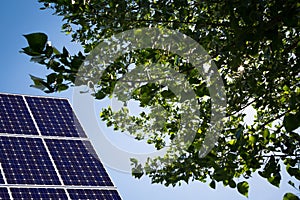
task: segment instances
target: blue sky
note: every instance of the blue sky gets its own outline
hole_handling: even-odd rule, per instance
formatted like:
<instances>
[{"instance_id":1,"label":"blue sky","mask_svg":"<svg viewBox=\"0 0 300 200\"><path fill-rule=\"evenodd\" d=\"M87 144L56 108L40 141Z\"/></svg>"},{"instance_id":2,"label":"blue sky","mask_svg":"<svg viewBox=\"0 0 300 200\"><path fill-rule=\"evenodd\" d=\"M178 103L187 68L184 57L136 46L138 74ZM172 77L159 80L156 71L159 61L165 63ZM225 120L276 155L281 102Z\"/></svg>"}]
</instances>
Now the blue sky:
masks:
<instances>
[{"instance_id":1,"label":"blue sky","mask_svg":"<svg viewBox=\"0 0 300 200\"><path fill-rule=\"evenodd\" d=\"M76 53L81 47L77 44L72 44L69 37L65 36L60 29L62 23L61 18L52 15L50 11L43 11L39 10L40 4L35 0L8 0L2 2L0 9L0 17L1 33L0 42L1 46L0 83L0 92L35 95L49 96L49 95L30 87L31 81L28 74L43 77L47 72L44 67L31 63L28 56L19 53L22 47L26 47L26 41L21 35L36 32L43 32L47 33L53 45L60 49L65 45L71 52ZM124 200L130 200L141 199L145 200L160 199L186 200L205 199L220 199L237 200L248 199L241 195L235 190L227 187L225 189L222 184L218 184L216 190L209 188L208 184L197 182L189 184L183 184L182 186L173 188L155 184L151 184L149 179L145 177L141 179L135 179L128 173L123 173L107 167L107 169L113 181L118 188L119 192ZM290 186L285 183L289 180L285 175L280 189L270 185L267 181L256 175L249 181L250 185L249 200L271 200L282 199L283 194L288 191L295 192ZM72 90L58 94L50 94L50 96L57 96L69 98L72 103ZM100 152L102 147L96 145L96 150ZM283 172L286 169L282 168ZM112 157L117 155L111 155Z\"/></svg>"}]
</instances>

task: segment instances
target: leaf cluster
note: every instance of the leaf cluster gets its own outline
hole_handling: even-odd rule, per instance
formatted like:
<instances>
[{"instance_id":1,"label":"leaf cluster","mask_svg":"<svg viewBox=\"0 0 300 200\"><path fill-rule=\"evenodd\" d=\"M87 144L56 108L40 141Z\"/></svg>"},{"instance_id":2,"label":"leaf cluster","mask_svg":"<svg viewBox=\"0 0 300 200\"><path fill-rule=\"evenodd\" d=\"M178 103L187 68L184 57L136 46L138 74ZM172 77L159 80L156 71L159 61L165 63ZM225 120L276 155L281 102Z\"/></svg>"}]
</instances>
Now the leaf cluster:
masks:
<instances>
[{"instance_id":1,"label":"leaf cluster","mask_svg":"<svg viewBox=\"0 0 300 200\"><path fill-rule=\"evenodd\" d=\"M46 92L62 91L75 84L75 79L79 80L76 85L87 85L93 89L95 98L100 99L111 96L117 83L123 80L123 85L127 84L122 78L131 68L132 64L147 66L156 63L169 67L184 75L196 95L200 114L198 129L194 139L188 148L172 163L168 163L172 153L163 158L149 160L144 167L133 160L133 175L139 178L143 175L148 175L154 183L161 183L174 186L182 181L198 180L204 182L209 181L212 188L216 188L216 181L235 189L247 197L249 188L247 180L256 172L274 186L279 187L282 175L282 168L286 168L287 174L300 181L300 137L296 129L300 127L300 69L299 64L300 46L299 33L300 3L295 0L266 0L202 1L182 0L174 1L130 0L108 1L78 0L73 2L62 0L38 0L44 4L43 9L53 9L55 15L64 17L63 31L72 36L74 42L80 42L86 52L71 56L64 47L62 54L47 43L47 36L42 33L24 35L28 42L28 47L23 48L23 52L31 57L32 61L39 63L53 71L43 79L32 76L34 86ZM77 73L86 56L101 42L112 35L127 30L141 27L160 27L175 29L199 42L209 54L217 66L222 76L226 90L227 104L225 127L213 149L207 156L199 159L198 152L210 127L210 114L211 108L210 95L204 81L195 68L178 55L156 49L145 49L127 53L110 64L101 76L87 66L82 75ZM165 112L141 113L137 116L126 117L121 124L119 119L129 116L126 104L128 91L121 92L118 97L124 104L124 108L115 113L109 108L102 110L100 117L116 130L128 131L138 139L145 139L159 149L167 146L176 136L182 116L178 104L184 102L184 96L177 96L158 79L156 83L149 83L145 80L134 80L142 83L128 98L140 102L141 107L161 106ZM254 108L256 113L254 122L249 125L244 123L245 115L244 110L249 107ZM286 193L283 199L300 199L291 193ZM169 120L158 120L154 123L155 117L165 117ZM242 176L244 180L236 182ZM295 183L289 183L295 187Z\"/></svg>"}]
</instances>

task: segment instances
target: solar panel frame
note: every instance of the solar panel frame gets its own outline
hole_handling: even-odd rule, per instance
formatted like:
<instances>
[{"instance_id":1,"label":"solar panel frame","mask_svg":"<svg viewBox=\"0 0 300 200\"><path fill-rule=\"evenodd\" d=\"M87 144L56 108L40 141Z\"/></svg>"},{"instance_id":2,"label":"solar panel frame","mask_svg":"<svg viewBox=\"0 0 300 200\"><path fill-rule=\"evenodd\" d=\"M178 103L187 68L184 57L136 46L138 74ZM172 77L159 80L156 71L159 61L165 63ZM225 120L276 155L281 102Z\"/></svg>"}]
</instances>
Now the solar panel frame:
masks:
<instances>
[{"instance_id":1,"label":"solar panel frame","mask_svg":"<svg viewBox=\"0 0 300 200\"><path fill-rule=\"evenodd\" d=\"M6 94L0 93L0 96L11 96L23 105L21 112L26 112L26 119L31 119L30 128L36 130L31 133L25 132L27 131L16 133L12 131L7 133L2 133L0 128L0 150L3 149L3 141L1 147L1 138L9 138L10 143L17 142L20 140L25 141L26 145L22 144L21 149L31 156L27 158L34 158L35 162L39 156L33 154L34 147L28 147L30 146L28 141L38 141L38 147L43 149L43 156L48 155L50 159L47 159L48 164L51 163L54 169L51 174L57 174L58 180L54 183L50 184L42 181L33 181L29 183L20 181L12 181L10 172L8 172L4 159L0 160L0 169L1 173L0 178L0 190L2 187L3 194L0 193L0 200L2 195L6 195L4 199L7 199L7 192L9 196L9 199L19 199L19 197L16 198L16 191L27 191L34 191L39 194L46 190L37 188L49 188L53 191L57 190L66 194L68 200L73 198L70 197L70 192L78 190L82 192L87 189L86 197L92 191L97 194L106 193L109 191L115 195L109 195L103 199L108 199L119 200L121 198L109 177L97 154L94 149L94 147L85 133L68 100L63 98L40 97L24 95ZM68 182L59 169L61 167L57 164L57 160L56 156L60 154L54 154L52 146L49 141L55 141L56 146L59 140L66 147L72 147L73 149L71 153L65 152L69 157L77 158L76 162L72 161L72 165L80 166L82 170L79 174L77 171L77 177L100 176L91 181L82 182L70 181ZM39 112L44 114L37 115L35 107L40 104L34 105L31 100L42 99L41 105L47 108L50 103L52 106L52 114L58 114L54 111L57 107L60 114L64 112L68 113L67 117L56 117L56 120L51 119L50 126L55 124L58 119L64 121L64 125L71 121L71 131L58 134L58 129L53 129L50 131L57 131L53 134L46 133L38 119L45 118L44 112ZM98 166L91 171L92 166L86 174L82 161L83 161L89 164ZM27 166L32 169L35 165L33 161L32 163L27 162ZM78 158L83 155L88 156L88 159L80 159ZM76 151L74 145L79 148L81 152ZM4 104L8 102L2 101L0 104ZM10 155L14 153L9 154L7 149L6 151L7 155ZM63 110L59 105L63 104ZM51 102L56 102L56 104L51 104ZM91 173L94 169L96 172ZM22 175L24 179L24 173ZM76 175L76 170L74 171Z\"/></svg>"}]
</instances>

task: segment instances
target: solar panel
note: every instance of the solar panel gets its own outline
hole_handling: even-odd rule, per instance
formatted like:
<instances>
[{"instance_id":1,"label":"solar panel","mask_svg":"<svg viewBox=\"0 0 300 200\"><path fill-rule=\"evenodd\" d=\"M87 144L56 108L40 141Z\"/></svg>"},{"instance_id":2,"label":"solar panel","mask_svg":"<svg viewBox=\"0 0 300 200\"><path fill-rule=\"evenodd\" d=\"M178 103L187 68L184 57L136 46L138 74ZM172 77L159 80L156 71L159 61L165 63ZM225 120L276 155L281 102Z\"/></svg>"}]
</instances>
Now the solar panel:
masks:
<instances>
[{"instance_id":1,"label":"solar panel","mask_svg":"<svg viewBox=\"0 0 300 200\"><path fill-rule=\"evenodd\" d=\"M117 200L121 199L116 189L110 179L104 167L98 157L89 139L85 133L74 113L67 99L63 99L40 97L35 97L20 95L0 94L0 195L0 199L84 199Z\"/></svg>"},{"instance_id":2,"label":"solar panel","mask_svg":"<svg viewBox=\"0 0 300 200\"><path fill-rule=\"evenodd\" d=\"M68 194L69 193L71 198L74 199L80 200L91 199L97 199L114 200L121 200L120 196L119 196L117 191L105 190L102 191L90 189L75 189L77 190L71 189L73 190L68 190Z\"/></svg>"},{"instance_id":3,"label":"solar panel","mask_svg":"<svg viewBox=\"0 0 300 200\"><path fill-rule=\"evenodd\" d=\"M0 151L2 155L0 159L8 184L32 184L51 185L55 185L60 184L59 180L50 159L44 146L41 139L31 138L9 137L5 137L1 136L0 139Z\"/></svg>"},{"instance_id":4,"label":"solar panel","mask_svg":"<svg viewBox=\"0 0 300 200\"><path fill-rule=\"evenodd\" d=\"M61 200L65 199L69 199L68 198L64 190L64 189L45 188L11 188L11 192L14 199L22 199L41 200L50 200L48 199L56 200L61 199Z\"/></svg>"},{"instance_id":5,"label":"solar panel","mask_svg":"<svg viewBox=\"0 0 300 200\"><path fill-rule=\"evenodd\" d=\"M25 97L27 101L34 118L38 125L42 135L49 136L54 136L75 137L86 137L86 136L75 115L70 105L66 99L39 98L35 97Z\"/></svg>"},{"instance_id":6,"label":"solar panel","mask_svg":"<svg viewBox=\"0 0 300 200\"><path fill-rule=\"evenodd\" d=\"M57 140L53 139L51 140L46 140L47 146L48 146L54 161L60 173L61 173L62 179L66 185L75 185L98 186L113 186L104 168L98 158L96 157L92 147L89 141L67 140Z\"/></svg>"},{"instance_id":7,"label":"solar panel","mask_svg":"<svg viewBox=\"0 0 300 200\"><path fill-rule=\"evenodd\" d=\"M35 127L32 119L28 110L27 110L25 102L23 100L22 96L10 95L0 94L0 114L1 112L0 119L0 133L24 134L37 135L38 133Z\"/></svg>"}]
</instances>

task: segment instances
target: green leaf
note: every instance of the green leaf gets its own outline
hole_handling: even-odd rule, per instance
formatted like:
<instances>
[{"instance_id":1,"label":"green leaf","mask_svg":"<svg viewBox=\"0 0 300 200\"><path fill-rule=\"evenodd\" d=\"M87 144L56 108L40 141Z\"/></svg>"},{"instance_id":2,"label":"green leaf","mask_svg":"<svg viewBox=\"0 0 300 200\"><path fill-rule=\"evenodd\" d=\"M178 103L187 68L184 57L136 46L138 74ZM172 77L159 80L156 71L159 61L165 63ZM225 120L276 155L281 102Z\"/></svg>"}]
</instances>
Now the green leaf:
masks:
<instances>
[{"instance_id":1,"label":"green leaf","mask_svg":"<svg viewBox=\"0 0 300 200\"><path fill-rule=\"evenodd\" d=\"M241 182L237 184L237 188L239 192L240 193L245 196L248 197L249 186L248 182L244 181L242 182Z\"/></svg>"},{"instance_id":2,"label":"green leaf","mask_svg":"<svg viewBox=\"0 0 300 200\"><path fill-rule=\"evenodd\" d=\"M64 47L63 46L63 51L62 55L65 57L69 57L70 54L69 54L68 50Z\"/></svg>"},{"instance_id":3,"label":"green leaf","mask_svg":"<svg viewBox=\"0 0 300 200\"><path fill-rule=\"evenodd\" d=\"M31 48L33 52L42 53L48 40L48 38L46 34L42 33L31 33L33 34L24 35L25 39L26 38L30 48Z\"/></svg>"},{"instance_id":4,"label":"green leaf","mask_svg":"<svg viewBox=\"0 0 300 200\"><path fill-rule=\"evenodd\" d=\"M169 98L170 99L176 97L176 95L170 90L165 90L161 92L161 95L165 98Z\"/></svg>"},{"instance_id":5,"label":"green leaf","mask_svg":"<svg viewBox=\"0 0 300 200\"><path fill-rule=\"evenodd\" d=\"M283 200L300 200L299 197L298 197L295 195L291 193L286 193L283 198Z\"/></svg>"},{"instance_id":6,"label":"green leaf","mask_svg":"<svg viewBox=\"0 0 300 200\"><path fill-rule=\"evenodd\" d=\"M216 187L216 183L213 179L209 185L211 188L215 189Z\"/></svg>"},{"instance_id":7,"label":"green leaf","mask_svg":"<svg viewBox=\"0 0 300 200\"><path fill-rule=\"evenodd\" d=\"M269 130L267 129L265 129L263 133L263 135L264 139L268 139L270 134Z\"/></svg>"},{"instance_id":8,"label":"green leaf","mask_svg":"<svg viewBox=\"0 0 300 200\"><path fill-rule=\"evenodd\" d=\"M47 45L45 50L45 54L47 58L50 58L53 53L54 49L54 48L48 45Z\"/></svg>"},{"instance_id":9,"label":"green leaf","mask_svg":"<svg viewBox=\"0 0 300 200\"><path fill-rule=\"evenodd\" d=\"M277 187L279 187L281 179L281 177L280 173L277 173L273 176L268 178L268 181L273 185Z\"/></svg>"},{"instance_id":10,"label":"green leaf","mask_svg":"<svg viewBox=\"0 0 300 200\"><path fill-rule=\"evenodd\" d=\"M35 84L30 86L41 90L45 92L46 93L50 93L54 92L54 89L46 82L45 81L45 80L38 77L36 77L32 75L30 75L30 76L34 83Z\"/></svg>"},{"instance_id":11,"label":"green leaf","mask_svg":"<svg viewBox=\"0 0 300 200\"><path fill-rule=\"evenodd\" d=\"M50 84L55 82L57 78L57 74L56 73L52 73L48 75L47 76L47 83L51 83Z\"/></svg>"},{"instance_id":12,"label":"green leaf","mask_svg":"<svg viewBox=\"0 0 300 200\"><path fill-rule=\"evenodd\" d=\"M131 164L132 165L137 166L138 162L139 161L135 158L130 158Z\"/></svg>"},{"instance_id":13,"label":"green leaf","mask_svg":"<svg viewBox=\"0 0 300 200\"><path fill-rule=\"evenodd\" d=\"M288 184L291 185L293 187L295 187L295 184L290 180L289 179Z\"/></svg>"},{"instance_id":14,"label":"green leaf","mask_svg":"<svg viewBox=\"0 0 300 200\"><path fill-rule=\"evenodd\" d=\"M236 185L235 181L231 180L229 180L229 185L231 188L235 188L236 186Z\"/></svg>"},{"instance_id":15,"label":"green leaf","mask_svg":"<svg viewBox=\"0 0 300 200\"><path fill-rule=\"evenodd\" d=\"M36 77L32 75L30 75L30 77L34 83L35 84L30 86L33 87L34 87L41 90L45 90L47 87L43 84L45 83L44 79L42 79L38 77Z\"/></svg>"},{"instance_id":16,"label":"green leaf","mask_svg":"<svg viewBox=\"0 0 300 200\"><path fill-rule=\"evenodd\" d=\"M288 169L287 167L287 171L292 177L293 175L296 179L300 180L300 171L296 166L295 168L289 167Z\"/></svg>"},{"instance_id":17,"label":"green leaf","mask_svg":"<svg viewBox=\"0 0 300 200\"><path fill-rule=\"evenodd\" d=\"M29 60L32 62L38 63L41 64L45 64L45 58L46 60L45 56L31 56L33 57Z\"/></svg>"},{"instance_id":18,"label":"green leaf","mask_svg":"<svg viewBox=\"0 0 300 200\"><path fill-rule=\"evenodd\" d=\"M20 53L24 53L30 56L38 56L42 54L34 51L29 47L26 47L21 49L24 51L20 51Z\"/></svg>"},{"instance_id":19,"label":"green leaf","mask_svg":"<svg viewBox=\"0 0 300 200\"><path fill-rule=\"evenodd\" d=\"M130 158L131 164L132 167L133 165L132 171L132 175L136 178L141 178L143 175L143 169L141 164L138 164L138 160L134 158Z\"/></svg>"},{"instance_id":20,"label":"green leaf","mask_svg":"<svg viewBox=\"0 0 300 200\"><path fill-rule=\"evenodd\" d=\"M256 142L256 137L252 135L249 137L249 141L253 146Z\"/></svg>"},{"instance_id":21,"label":"green leaf","mask_svg":"<svg viewBox=\"0 0 300 200\"><path fill-rule=\"evenodd\" d=\"M101 99L105 98L106 96L106 94L101 90L100 90L96 93L95 94L95 98L100 100Z\"/></svg>"},{"instance_id":22,"label":"green leaf","mask_svg":"<svg viewBox=\"0 0 300 200\"><path fill-rule=\"evenodd\" d=\"M284 85L283 90L285 91L289 91L291 89L286 85Z\"/></svg>"},{"instance_id":23,"label":"green leaf","mask_svg":"<svg viewBox=\"0 0 300 200\"><path fill-rule=\"evenodd\" d=\"M288 132L290 132L296 129L300 126L300 112L296 114L289 114L285 115L283 122L283 124L285 128Z\"/></svg>"},{"instance_id":24,"label":"green leaf","mask_svg":"<svg viewBox=\"0 0 300 200\"><path fill-rule=\"evenodd\" d=\"M240 127L236 133L235 134L236 138L239 139L240 139L241 135L242 137L243 131L243 127Z\"/></svg>"},{"instance_id":25,"label":"green leaf","mask_svg":"<svg viewBox=\"0 0 300 200\"><path fill-rule=\"evenodd\" d=\"M57 88L57 91L60 92L68 89L70 87L68 85L64 84L59 84Z\"/></svg>"}]
</instances>

